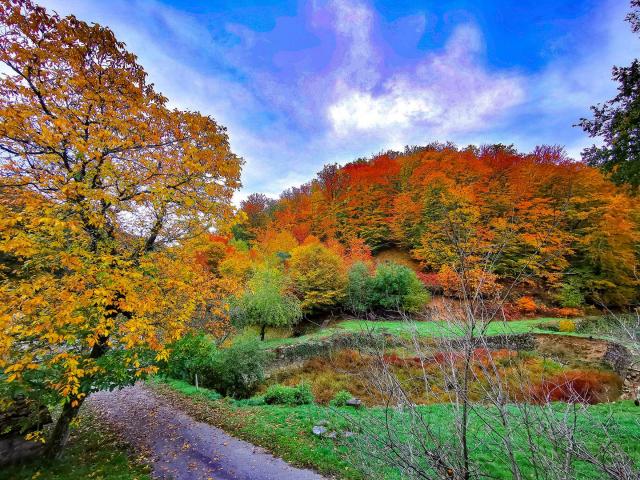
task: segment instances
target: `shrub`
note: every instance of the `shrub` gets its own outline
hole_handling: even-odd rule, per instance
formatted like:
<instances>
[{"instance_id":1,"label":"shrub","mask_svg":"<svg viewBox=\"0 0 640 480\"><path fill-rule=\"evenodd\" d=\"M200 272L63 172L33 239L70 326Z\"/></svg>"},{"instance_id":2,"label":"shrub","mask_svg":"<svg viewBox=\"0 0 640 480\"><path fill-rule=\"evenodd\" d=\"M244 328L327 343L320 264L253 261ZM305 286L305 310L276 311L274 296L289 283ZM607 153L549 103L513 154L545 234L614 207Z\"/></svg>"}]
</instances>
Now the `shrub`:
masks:
<instances>
[{"instance_id":1,"label":"shrub","mask_svg":"<svg viewBox=\"0 0 640 480\"><path fill-rule=\"evenodd\" d=\"M212 375L206 379L206 383L225 396L231 396L237 398L245 398L250 396L264 380L264 370L271 354L263 349L258 341L254 339L238 341L228 348L218 350L213 360L210 370Z\"/></svg>"},{"instance_id":2,"label":"shrub","mask_svg":"<svg viewBox=\"0 0 640 480\"><path fill-rule=\"evenodd\" d=\"M584 403L593 404L610 400L615 391L619 390L621 385L621 378L614 373L589 370L575 370L557 374L535 386L532 390L532 400L541 403L552 401L559 401L575 403Z\"/></svg>"},{"instance_id":3,"label":"shrub","mask_svg":"<svg viewBox=\"0 0 640 480\"><path fill-rule=\"evenodd\" d=\"M551 313L553 316L560 317L565 317L569 318L582 316L584 313L583 309L577 308L564 307L562 308L553 309Z\"/></svg>"},{"instance_id":4,"label":"shrub","mask_svg":"<svg viewBox=\"0 0 640 480\"><path fill-rule=\"evenodd\" d=\"M264 380L264 370L271 354L261 348L260 343L256 340L246 340L238 341L228 348L220 349L205 335L188 335L175 343L168 362L164 370L166 374L173 378L187 382L193 385L197 373L200 386L214 389L221 394L238 398L242 398L250 396Z\"/></svg>"},{"instance_id":5,"label":"shrub","mask_svg":"<svg viewBox=\"0 0 640 480\"><path fill-rule=\"evenodd\" d=\"M633 314L621 314L619 315L609 315L595 316L584 318L576 324L576 331L581 333L615 335L623 331L632 332L637 328L637 317Z\"/></svg>"},{"instance_id":6,"label":"shrub","mask_svg":"<svg viewBox=\"0 0 640 480\"><path fill-rule=\"evenodd\" d=\"M558 301L562 307L571 308L579 308L584 304L585 300L584 296L581 291L579 287L573 282L569 282L561 285L560 291L558 295Z\"/></svg>"},{"instance_id":7,"label":"shrub","mask_svg":"<svg viewBox=\"0 0 640 480\"><path fill-rule=\"evenodd\" d=\"M304 382L294 387L277 384L270 386L264 394L264 401L268 404L276 404L294 406L314 403L313 402L313 397L310 386Z\"/></svg>"},{"instance_id":8,"label":"shrub","mask_svg":"<svg viewBox=\"0 0 640 480\"><path fill-rule=\"evenodd\" d=\"M170 377L193 384L195 380L195 375L198 375L200 381L204 381L205 378L211 376L210 368L217 349L215 343L203 334L192 334L184 337L173 344L167 364L162 371Z\"/></svg>"},{"instance_id":9,"label":"shrub","mask_svg":"<svg viewBox=\"0 0 640 480\"><path fill-rule=\"evenodd\" d=\"M341 407L346 405L347 401L352 398L351 392L344 390L338 391L330 402L330 405L334 407Z\"/></svg>"},{"instance_id":10,"label":"shrub","mask_svg":"<svg viewBox=\"0 0 640 480\"><path fill-rule=\"evenodd\" d=\"M569 333L570 332L575 332L576 330L576 325L574 321L573 320L563 319L558 322L558 330L561 332Z\"/></svg>"},{"instance_id":11,"label":"shrub","mask_svg":"<svg viewBox=\"0 0 640 480\"><path fill-rule=\"evenodd\" d=\"M379 265L376 270L375 276L371 279L370 298L371 306L391 310L404 310L408 312L418 312L428 303L430 296L414 271L407 266L386 262Z\"/></svg>"},{"instance_id":12,"label":"shrub","mask_svg":"<svg viewBox=\"0 0 640 480\"><path fill-rule=\"evenodd\" d=\"M538 307L534 299L528 296L523 296L516 301L516 305L520 312L524 315L531 315L536 313Z\"/></svg>"}]
</instances>

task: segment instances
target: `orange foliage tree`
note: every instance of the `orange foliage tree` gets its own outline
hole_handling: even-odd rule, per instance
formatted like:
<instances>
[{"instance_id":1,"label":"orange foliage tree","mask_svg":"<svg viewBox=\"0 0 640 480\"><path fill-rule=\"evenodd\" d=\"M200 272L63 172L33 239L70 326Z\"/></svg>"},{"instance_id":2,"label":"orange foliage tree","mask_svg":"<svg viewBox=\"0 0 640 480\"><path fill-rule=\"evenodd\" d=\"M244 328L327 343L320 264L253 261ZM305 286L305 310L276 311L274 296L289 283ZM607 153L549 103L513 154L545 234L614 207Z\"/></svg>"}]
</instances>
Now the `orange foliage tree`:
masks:
<instances>
[{"instance_id":1,"label":"orange foliage tree","mask_svg":"<svg viewBox=\"0 0 640 480\"><path fill-rule=\"evenodd\" d=\"M448 279L447 272L485 272L486 278L469 278L469 287L473 289L518 283L520 289L547 293L552 301L568 286L579 289L583 297L596 304L625 305L638 298L637 278L640 206L638 199L611 183L597 170L568 159L561 148L542 146L527 154L519 153L509 146L497 145L459 149L452 145L437 145L409 148L403 153L387 152L366 160L361 159L339 168L330 166L321 171L317 179L282 195L266 228L301 232L299 241L310 233L324 242L334 237L347 247L352 238L362 238L373 252L389 245L396 245L410 252L426 272L436 274L445 268L442 278Z\"/></svg>"},{"instance_id":2,"label":"orange foliage tree","mask_svg":"<svg viewBox=\"0 0 640 480\"><path fill-rule=\"evenodd\" d=\"M155 363L167 357L166 345L179 337L196 312L216 294L216 277L196 259L197 237L231 214L231 194L239 185L241 160L230 151L226 131L207 115L167 109L166 100L147 83L145 71L109 29L49 13L27 0L1 0L0 5L0 60L5 68L0 78L0 227L0 378L5 385L31 395L39 394L62 402L62 412L48 442L49 455L58 455L67 439L69 425L86 397L94 391L126 384L155 370Z\"/></svg>"}]
</instances>

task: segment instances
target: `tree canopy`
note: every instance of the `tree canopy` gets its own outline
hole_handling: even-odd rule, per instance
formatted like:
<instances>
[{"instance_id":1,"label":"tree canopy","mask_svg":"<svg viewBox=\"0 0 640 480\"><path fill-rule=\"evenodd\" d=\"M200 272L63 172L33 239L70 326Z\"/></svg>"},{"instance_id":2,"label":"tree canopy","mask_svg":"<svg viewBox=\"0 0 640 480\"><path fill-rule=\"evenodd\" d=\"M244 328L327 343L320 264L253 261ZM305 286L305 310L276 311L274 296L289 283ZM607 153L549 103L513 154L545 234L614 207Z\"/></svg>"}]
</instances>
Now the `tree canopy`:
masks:
<instances>
[{"instance_id":1,"label":"tree canopy","mask_svg":"<svg viewBox=\"0 0 640 480\"><path fill-rule=\"evenodd\" d=\"M593 119L582 118L579 124L591 137L600 137L604 143L600 146L593 145L582 152L583 159L589 164L601 168L611 176L612 180L619 184L628 184L636 191L640 185L640 63L639 59L634 59L629 67L622 67L614 66L612 70L612 80L618 83L618 92L616 96L603 104L591 107ZM635 33L640 32L640 0L631 0L632 11L626 17Z\"/></svg>"},{"instance_id":2,"label":"tree canopy","mask_svg":"<svg viewBox=\"0 0 640 480\"><path fill-rule=\"evenodd\" d=\"M216 278L193 258L200 236L232 214L231 197L239 182L242 160L231 152L225 129L206 115L167 108L167 99L155 91L137 60L108 28L53 14L27 0L0 1L0 61L4 67L0 80L0 246L3 261L0 276L0 368L2 379L25 392L43 391L64 403L63 413L53 435L50 451L58 451L66 436L67 427L85 397L97 389L124 384L155 370L154 362L166 357L165 345L181 335L188 321L216 292Z\"/></svg>"}]
</instances>

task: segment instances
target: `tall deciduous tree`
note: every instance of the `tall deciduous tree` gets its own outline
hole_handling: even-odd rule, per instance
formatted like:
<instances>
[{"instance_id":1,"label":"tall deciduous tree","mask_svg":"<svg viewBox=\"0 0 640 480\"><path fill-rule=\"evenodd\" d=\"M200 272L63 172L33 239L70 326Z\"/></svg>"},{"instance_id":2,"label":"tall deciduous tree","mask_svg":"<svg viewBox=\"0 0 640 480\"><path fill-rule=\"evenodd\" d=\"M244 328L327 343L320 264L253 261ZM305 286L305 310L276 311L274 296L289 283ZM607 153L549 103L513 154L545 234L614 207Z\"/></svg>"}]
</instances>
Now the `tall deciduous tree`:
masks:
<instances>
[{"instance_id":1,"label":"tall deciduous tree","mask_svg":"<svg viewBox=\"0 0 640 480\"><path fill-rule=\"evenodd\" d=\"M0 380L29 393L44 393L63 402L62 413L49 441L49 454L58 455L66 440L69 424L90 392L126 384L154 370L154 362L167 356L165 345L181 335L187 323L215 290L215 278L194 259L195 238L231 213L231 194L239 185L241 160L231 152L225 130L209 117L193 112L169 110L165 99L147 82L145 71L108 28L49 13L27 0L0 0L0 61L4 66L0 84L0 249L8 267L0 276Z\"/></svg>"},{"instance_id":2,"label":"tall deciduous tree","mask_svg":"<svg viewBox=\"0 0 640 480\"><path fill-rule=\"evenodd\" d=\"M594 145L584 150L582 154L584 160L592 166L597 166L609 173L614 181L619 184L625 183L630 185L636 190L640 185L640 63L639 59L634 59L629 67L620 67L614 66L612 72L612 79L618 83L618 94L612 99L603 104L591 107L593 119L582 118L579 124L591 137L602 137L603 145L599 147ZM631 0L632 11L626 17L635 33L640 32L640 0Z\"/></svg>"},{"instance_id":3,"label":"tall deciduous tree","mask_svg":"<svg viewBox=\"0 0 640 480\"><path fill-rule=\"evenodd\" d=\"M296 291L302 302L302 309L307 313L314 313L326 310L340 303L346 292L347 279L342 260L340 256L316 241L293 249L289 263L290 272Z\"/></svg>"}]
</instances>

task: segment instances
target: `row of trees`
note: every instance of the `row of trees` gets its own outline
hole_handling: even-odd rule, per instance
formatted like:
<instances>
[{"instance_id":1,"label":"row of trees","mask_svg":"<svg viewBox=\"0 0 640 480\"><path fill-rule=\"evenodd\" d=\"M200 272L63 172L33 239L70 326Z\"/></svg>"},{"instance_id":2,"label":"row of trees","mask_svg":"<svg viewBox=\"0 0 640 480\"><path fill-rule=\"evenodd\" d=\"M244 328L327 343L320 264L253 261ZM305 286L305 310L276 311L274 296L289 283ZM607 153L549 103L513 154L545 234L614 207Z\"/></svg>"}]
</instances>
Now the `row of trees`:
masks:
<instances>
[{"instance_id":1,"label":"row of trees","mask_svg":"<svg viewBox=\"0 0 640 480\"><path fill-rule=\"evenodd\" d=\"M390 263L374 264L369 250L358 240L347 250L336 243L326 246L314 238L308 238L299 246L293 237L289 237L287 243L282 241L288 234L280 234L275 244L281 249L274 251L272 244L258 245L250 252L241 250L223 237L211 236L212 243L227 245L227 248L211 248L215 251L225 250L224 257L220 261L221 274L230 277L238 273L230 267L248 256L252 257L246 262L246 270L240 273L247 278L246 287L229 300L232 318L237 326L253 325L260 327L260 337L264 340L266 327L286 327L295 324L305 315L314 316L340 310L362 315L377 311L395 312L399 310L410 312L419 312L429 300L429 295L424 285L413 270L406 266ZM244 285L243 278L236 278L237 284Z\"/></svg>"}]
</instances>

